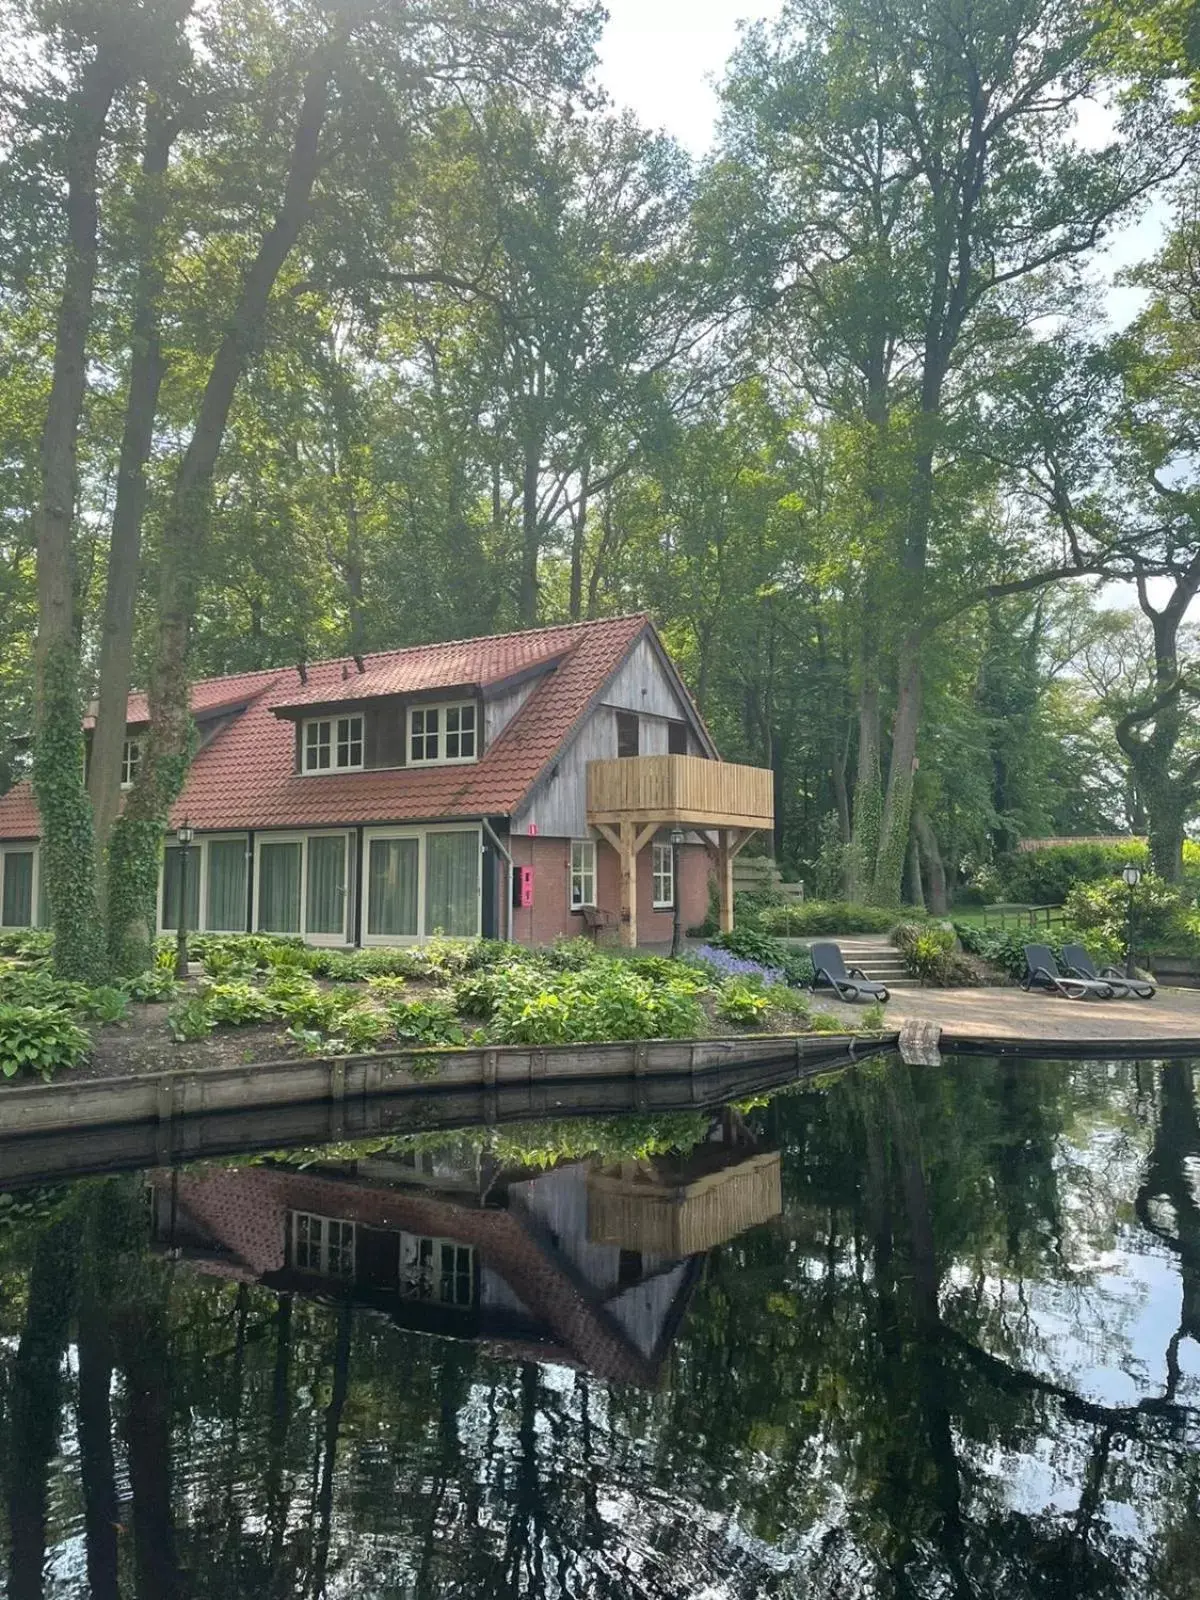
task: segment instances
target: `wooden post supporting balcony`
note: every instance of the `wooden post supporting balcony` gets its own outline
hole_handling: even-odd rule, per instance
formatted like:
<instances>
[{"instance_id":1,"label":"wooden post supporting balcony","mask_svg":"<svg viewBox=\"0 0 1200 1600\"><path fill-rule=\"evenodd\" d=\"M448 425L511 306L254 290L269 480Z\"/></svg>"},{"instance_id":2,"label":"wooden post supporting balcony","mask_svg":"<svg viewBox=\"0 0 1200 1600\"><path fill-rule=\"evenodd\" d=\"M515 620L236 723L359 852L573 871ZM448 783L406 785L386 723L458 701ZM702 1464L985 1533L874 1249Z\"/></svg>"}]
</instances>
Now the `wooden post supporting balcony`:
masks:
<instances>
[{"instance_id":1,"label":"wooden post supporting balcony","mask_svg":"<svg viewBox=\"0 0 1200 1600\"><path fill-rule=\"evenodd\" d=\"M587 763L587 822L616 851L620 867L620 942L629 949L637 945L637 858L658 829L676 825L716 837L721 928L727 932L733 927L733 861L754 832L774 827L773 774L768 770L688 756L650 755L636 757L594 760Z\"/></svg>"},{"instance_id":2,"label":"wooden post supporting balcony","mask_svg":"<svg viewBox=\"0 0 1200 1600\"><path fill-rule=\"evenodd\" d=\"M641 851L657 829L657 824L651 823L640 827L633 821L621 821L618 832L609 824L597 823L597 830L617 853L620 873L620 941L622 946L633 949L637 944L637 860Z\"/></svg>"}]
</instances>

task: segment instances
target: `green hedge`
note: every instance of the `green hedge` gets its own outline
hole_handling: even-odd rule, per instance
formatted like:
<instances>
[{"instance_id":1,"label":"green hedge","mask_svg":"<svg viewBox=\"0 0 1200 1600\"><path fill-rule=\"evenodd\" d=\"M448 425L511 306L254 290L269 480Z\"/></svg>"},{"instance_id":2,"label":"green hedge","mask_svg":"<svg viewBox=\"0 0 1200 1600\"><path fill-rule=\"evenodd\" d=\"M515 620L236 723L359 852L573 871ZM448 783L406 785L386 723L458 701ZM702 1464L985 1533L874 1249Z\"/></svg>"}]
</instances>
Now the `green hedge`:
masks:
<instances>
[{"instance_id":1,"label":"green hedge","mask_svg":"<svg viewBox=\"0 0 1200 1600\"><path fill-rule=\"evenodd\" d=\"M1062 905L1075 884L1117 878L1126 863L1132 861L1144 869L1149 866L1149 853L1146 844L1131 840L1127 845L1073 844L1011 854L999 862L1004 899L1017 904Z\"/></svg>"},{"instance_id":2,"label":"green hedge","mask_svg":"<svg viewBox=\"0 0 1200 1600\"><path fill-rule=\"evenodd\" d=\"M1048 944L1058 965L1063 966L1063 945L1072 943L1083 945L1099 966L1114 962L1121 953L1111 941L1096 930L1085 930L1064 925L1051 932L989 928L967 923L954 923L955 930L964 949L1004 971L1011 978L1019 982L1026 970L1025 946L1033 943Z\"/></svg>"},{"instance_id":3,"label":"green hedge","mask_svg":"<svg viewBox=\"0 0 1200 1600\"><path fill-rule=\"evenodd\" d=\"M897 911L886 908L843 902L808 902L765 908L757 917L756 924L762 931L777 937L802 937L858 933L889 933L897 920ZM906 920L919 919L921 914L907 907L905 913Z\"/></svg>"}]
</instances>

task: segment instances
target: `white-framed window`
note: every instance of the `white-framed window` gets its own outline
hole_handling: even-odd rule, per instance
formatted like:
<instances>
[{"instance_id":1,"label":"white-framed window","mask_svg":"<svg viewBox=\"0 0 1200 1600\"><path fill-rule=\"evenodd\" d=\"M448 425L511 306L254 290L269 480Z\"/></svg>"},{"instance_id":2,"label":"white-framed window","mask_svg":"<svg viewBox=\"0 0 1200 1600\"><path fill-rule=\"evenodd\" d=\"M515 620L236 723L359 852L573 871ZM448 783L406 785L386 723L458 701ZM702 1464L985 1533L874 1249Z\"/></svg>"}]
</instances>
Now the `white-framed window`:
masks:
<instances>
[{"instance_id":1,"label":"white-framed window","mask_svg":"<svg viewBox=\"0 0 1200 1600\"><path fill-rule=\"evenodd\" d=\"M480 936L482 915L482 835L477 824L368 830L364 834L364 907L362 936L363 944L403 944L419 942L439 932L448 936L471 938Z\"/></svg>"},{"instance_id":2,"label":"white-framed window","mask_svg":"<svg viewBox=\"0 0 1200 1600\"><path fill-rule=\"evenodd\" d=\"M364 764L363 716L358 714L337 717L310 719L303 724L302 741L302 770L305 774L332 771L359 770Z\"/></svg>"},{"instance_id":3,"label":"white-framed window","mask_svg":"<svg viewBox=\"0 0 1200 1600\"><path fill-rule=\"evenodd\" d=\"M570 905L572 909L596 906L596 848L593 839L572 840L571 847L570 884Z\"/></svg>"},{"instance_id":4,"label":"white-framed window","mask_svg":"<svg viewBox=\"0 0 1200 1600\"><path fill-rule=\"evenodd\" d=\"M247 931L248 893L251 859L248 834L200 835L188 849L187 927L196 932L243 933ZM183 868L183 850L168 837L160 873L159 894L159 931L174 932L177 928Z\"/></svg>"},{"instance_id":5,"label":"white-framed window","mask_svg":"<svg viewBox=\"0 0 1200 1600\"><path fill-rule=\"evenodd\" d=\"M668 843L654 843L652 849L653 893L653 906L658 909L673 908L675 899L674 864L673 847Z\"/></svg>"},{"instance_id":6,"label":"white-framed window","mask_svg":"<svg viewBox=\"0 0 1200 1600\"><path fill-rule=\"evenodd\" d=\"M258 834L255 843L255 929L260 933L299 934L313 944L340 945L348 943L349 877L349 833L341 829L307 833Z\"/></svg>"},{"instance_id":7,"label":"white-framed window","mask_svg":"<svg viewBox=\"0 0 1200 1600\"><path fill-rule=\"evenodd\" d=\"M477 708L474 701L409 707L409 726L408 753L410 765L449 764L477 760L478 744Z\"/></svg>"},{"instance_id":8,"label":"white-framed window","mask_svg":"<svg viewBox=\"0 0 1200 1600\"><path fill-rule=\"evenodd\" d=\"M355 1273L355 1223L304 1212L292 1212L292 1264L298 1270L351 1281Z\"/></svg>"},{"instance_id":9,"label":"white-framed window","mask_svg":"<svg viewBox=\"0 0 1200 1600\"><path fill-rule=\"evenodd\" d=\"M40 925L45 919L40 906L40 857L38 847L32 843L4 846L0 851L0 926L7 928L26 928Z\"/></svg>"},{"instance_id":10,"label":"white-framed window","mask_svg":"<svg viewBox=\"0 0 1200 1600\"><path fill-rule=\"evenodd\" d=\"M131 788L135 782L142 763L143 753L143 739L139 736L126 737L123 744L121 767L121 789L126 790Z\"/></svg>"},{"instance_id":11,"label":"white-framed window","mask_svg":"<svg viewBox=\"0 0 1200 1600\"><path fill-rule=\"evenodd\" d=\"M447 1239L400 1233L399 1287L404 1298L462 1307L473 1305L475 1298L474 1252L472 1248Z\"/></svg>"}]
</instances>

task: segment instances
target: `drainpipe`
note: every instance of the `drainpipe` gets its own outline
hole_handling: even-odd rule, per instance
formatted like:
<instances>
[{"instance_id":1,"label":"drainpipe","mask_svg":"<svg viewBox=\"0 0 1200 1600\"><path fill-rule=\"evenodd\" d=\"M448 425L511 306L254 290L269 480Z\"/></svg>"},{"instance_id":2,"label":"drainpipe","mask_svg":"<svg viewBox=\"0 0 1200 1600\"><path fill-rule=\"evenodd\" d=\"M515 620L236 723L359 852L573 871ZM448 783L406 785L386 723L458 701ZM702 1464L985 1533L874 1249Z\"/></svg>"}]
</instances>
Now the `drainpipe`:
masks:
<instances>
[{"instance_id":1,"label":"drainpipe","mask_svg":"<svg viewBox=\"0 0 1200 1600\"><path fill-rule=\"evenodd\" d=\"M512 856L485 816L480 818L483 829L491 840L497 850L507 863L505 904L504 923L507 941L512 942L514 908L513 903L513 887L515 868Z\"/></svg>"}]
</instances>

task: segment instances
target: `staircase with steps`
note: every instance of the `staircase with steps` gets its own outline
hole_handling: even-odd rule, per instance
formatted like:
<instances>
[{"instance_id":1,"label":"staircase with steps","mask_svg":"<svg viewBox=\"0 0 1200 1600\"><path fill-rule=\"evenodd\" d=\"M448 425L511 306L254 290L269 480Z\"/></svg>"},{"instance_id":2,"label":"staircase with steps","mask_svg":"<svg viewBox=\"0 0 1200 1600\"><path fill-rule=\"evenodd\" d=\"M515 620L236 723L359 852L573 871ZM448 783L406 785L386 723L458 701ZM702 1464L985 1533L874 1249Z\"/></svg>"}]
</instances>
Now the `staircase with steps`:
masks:
<instances>
[{"instance_id":1,"label":"staircase with steps","mask_svg":"<svg viewBox=\"0 0 1200 1600\"><path fill-rule=\"evenodd\" d=\"M885 935L849 935L809 937L784 941L790 945L807 947L816 942L835 942L841 949L847 968L858 967L872 980L886 985L889 989L919 987L918 981L906 972L902 957Z\"/></svg>"}]
</instances>

